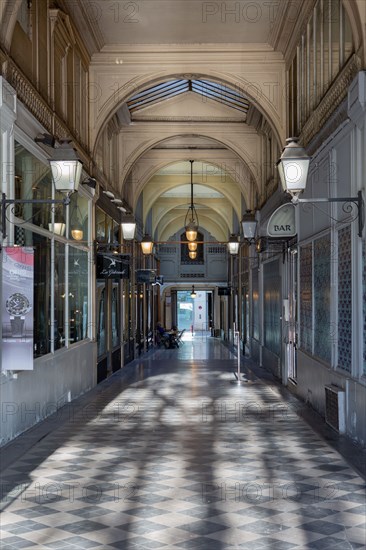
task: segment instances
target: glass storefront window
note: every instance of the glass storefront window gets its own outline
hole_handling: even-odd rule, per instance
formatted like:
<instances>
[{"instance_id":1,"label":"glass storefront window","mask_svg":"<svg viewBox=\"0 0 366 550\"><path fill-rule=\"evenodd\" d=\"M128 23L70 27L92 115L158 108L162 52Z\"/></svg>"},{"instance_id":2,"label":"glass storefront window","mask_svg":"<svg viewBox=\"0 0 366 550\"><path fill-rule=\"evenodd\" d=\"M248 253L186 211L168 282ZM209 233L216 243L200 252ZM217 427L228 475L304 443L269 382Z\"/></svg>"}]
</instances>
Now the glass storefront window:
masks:
<instances>
[{"instance_id":1,"label":"glass storefront window","mask_svg":"<svg viewBox=\"0 0 366 550\"><path fill-rule=\"evenodd\" d=\"M112 349L120 344L120 308L119 291L118 293L119 287L118 283L113 283L112 294L111 312L111 316L112 328L111 326L112 334Z\"/></svg>"},{"instance_id":2,"label":"glass storefront window","mask_svg":"<svg viewBox=\"0 0 366 550\"><path fill-rule=\"evenodd\" d=\"M363 375L366 376L366 242L364 239L363 243L362 254L363 261L362 259L362 269L363 277L362 275L363 285Z\"/></svg>"},{"instance_id":3,"label":"glass storefront window","mask_svg":"<svg viewBox=\"0 0 366 550\"><path fill-rule=\"evenodd\" d=\"M54 328L54 349L56 350L65 346L65 301L66 297L65 280L65 245L55 240L54 265Z\"/></svg>"},{"instance_id":4,"label":"glass storefront window","mask_svg":"<svg viewBox=\"0 0 366 550\"><path fill-rule=\"evenodd\" d=\"M96 210L96 238L98 242L106 242L106 215L101 209L97 207Z\"/></svg>"},{"instance_id":5,"label":"glass storefront window","mask_svg":"<svg viewBox=\"0 0 366 550\"><path fill-rule=\"evenodd\" d=\"M34 329L34 358L39 357L48 353L51 351L50 325L51 321L50 308L51 284L51 242L46 238L30 231L22 229L24 228L17 226L15 228L14 243L18 246L34 247L34 300L33 313L34 321L33 325Z\"/></svg>"},{"instance_id":6,"label":"glass storefront window","mask_svg":"<svg viewBox=\"0 0 366 550\"><path fill-rule=\"evenodd\" d=\"M80 341L87 338L88 316L88 252L71 247L69 249L69 266L68 281L69 285L68 300L68 304L69 342L71 343Z\"/></svg>"},{"instance_id":7,"label":"glass storefront window","mask_svg":"<svg viewBox=\"0 0 366 550\"><path fill-rule=\"evenodd\" d=\"M300 345L301 349L309 353L312 353L313 345L313 266L313 253L312 244L311 244L301 246L300 251L300 332Z\"/></svg>"},{"instance_id":8,"label":"glass storefront window","mask_svg":"<svg viewBox=\"0 0 366 550\"><path fill-rule=\"evenodd\" d=\"M105 283L98 282L97 285L97 346L98 358L106 352L106 314L106 292Z\"/></svg>"},{"instance_id":9,"label":"glass storefront window","mask_svg":"<svg viewBox=\"0 0 366 550\"><path fill-rule=\"evenodd\" d=\"M66 207L62 204L23 204L15 207L15 216L34 226L33 230L25 229L20 222L14 226L14 245L19 246L26 246L35 248L34 266L34 356L38 357L56 351L61 348L88 337L88 322L89 272L88 251L76 248L77 242L87 243L89 239L89 199L82 196L82 192L72 194L70 205ZM39 200L64 199L65 195L54 190L49 166L39 160L19 143L15 141L15 163L14 198ZM38 235L39 227L49 232L49 236Z\"/></svg>"},{"instance_id":10,"label":"glass storefront window","mask_svg":"<svg viewBox=\"0 0 366 550\"><path fill-rule=\"evenodd\" d=\"M15 184L14 195L16 199L52 199L53 187L50 167L39 160L35 157L20 144L15 141ZM43 228L48 229L51 221L51 209L49 204L24 204L16 206L15 213L16 217L26 220L30 220L33 224Z\"/></svg>"},{"instance_id":11,"label":"glass storefront window","mask_svg":"<svg viewBox=\"0 0 366 550\"><path fill-rule=\"evenodd\" d=\"M84 197L77 193L71 195L71 200L69 208L69 235L68 235L71 240L88 242L88 199Z\"/></svg>"},{"instance_id":12,"label":"glass storefront window","mask_svg":"<svg viewBox=\"0 0 366 550\"><path fill-rule=\"evenodd\" d=\"M331 324L330 315L330 287L331 271L330 256L331 244L330 235L314 240L314 279L313 283L314 287L314 354L330 364L331 358L331 344L335 337L334 328Z\"/></svg>"}]
</instances>

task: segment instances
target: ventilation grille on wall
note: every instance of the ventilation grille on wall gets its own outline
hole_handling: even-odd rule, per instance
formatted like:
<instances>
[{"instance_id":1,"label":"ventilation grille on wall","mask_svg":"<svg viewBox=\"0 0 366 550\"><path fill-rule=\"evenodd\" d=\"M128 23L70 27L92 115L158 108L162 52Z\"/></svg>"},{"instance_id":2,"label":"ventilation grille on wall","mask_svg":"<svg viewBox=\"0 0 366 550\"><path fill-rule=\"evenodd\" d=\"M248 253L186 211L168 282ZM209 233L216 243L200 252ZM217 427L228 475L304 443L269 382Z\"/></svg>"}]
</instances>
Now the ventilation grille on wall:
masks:
<instances>
[{"instance_id":1,"label":"ventilation grille on wall","mask_svg":"<svg viewBox=\"0 0 366 550\"><path fill-rule=\"evenodd\" d=\"M325 386L325 417L326 421L329 425L340 433L345 433L345 393L343 389L333 385L330 386Z\"/></svg>"},{"instance_id":2,"label":"ventilation grille on wall","mask_svg":"<svg viewBox=\"0 0 366 550\"><path fill-rule=\"evenodd\" d=\"M205 274L203 273L180 273L180 278L190 278L188 279L195 278L204 278L205 276Z\"/></svg>"}]
</instances>

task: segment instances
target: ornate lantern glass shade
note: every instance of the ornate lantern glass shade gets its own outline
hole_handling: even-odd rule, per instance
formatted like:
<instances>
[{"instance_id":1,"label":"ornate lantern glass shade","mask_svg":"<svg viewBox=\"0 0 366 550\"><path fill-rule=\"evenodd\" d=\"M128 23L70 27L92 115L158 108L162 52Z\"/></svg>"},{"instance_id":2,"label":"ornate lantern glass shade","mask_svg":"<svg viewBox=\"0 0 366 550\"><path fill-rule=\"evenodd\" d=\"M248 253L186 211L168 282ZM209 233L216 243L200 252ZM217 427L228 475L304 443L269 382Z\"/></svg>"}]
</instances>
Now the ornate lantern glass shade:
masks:
<instances>
[{"instance_id":1,"label":"ornate lantern glass shade","mask_svg":"<svg viewBox=\"0 0 366 550\"><path fill-rule=\"evenodd\" d=\"M189 258L192 259L196 259L197 255L197 252L195 251L189 251Z\"/></svg>"},{"instance_id":2,"label":"ornate lantern glass shade","mask_svg":"<svg viewBox=\"0 0 366 550\"><path fill-rule=\"evenodd\" d=\"M135 220L133 216L124 216L122 220L121 226L122 234L124 240L133 240L135 235L136 228L136 224Z\"/></svg>"},{"instance_id":3,"label":"ornate lantern glass shade","mask_svg":"<svg viewBox=\"0 0 366 550\"><path fill-rule=\"evenodd\" d=\"M48 227L49 231L59 236L65 236L66 226L64 215L62 210L60 206L58 206L54 211L54 215L53 224L52 221L48 225Z\"/></svg>"},{"instance_id":4,"label":"ornate lantern glass shade","mask_svg":"<svg viewBox=\"0 0 366 550\"><path fill-rule=\"evenodd\" d=\"M81 228L81 227L76 226L71 229L71 236L72 236L74 240L81 241L83 238L83 231Z\"/></svg>"},{"instance_id":5,"label":"ornate lantern glass shade","mask_svg":"<svg viewBox=\"0 0 366 550\"><path fill-rule=\"evenodd\" d=\"M239 246L240 244L237 236L235 235L231 235L229 240L228 243L228 250L230 254L234 255L238 254L239 250Z\"/></svg>"},{"instance_id":6,"label":"ornate lantern glass shade","mask_svg":"<svg viewBox=\"0 0 366 550\"><path fill-rule=\"evenodd\" d=\"M189 242L188 245L188 250L191 251L195 251L197 250L197 246L198 246L197 242Z\"/></svg>"},{"instance_id":7,"label":"ornate lantern glass shade","mask_svg":"<svg viewBox=\"0 0 366 550\"><path fill-rule=\"evenodd\" d=\"M141 246L143 254L147 255L152 253L154 244L150 236L146 234L145 235L141 242Z\"/></svg>"},{"instance_id":8,"label":"ornate lantern glass shade","mask_svg":"<svg viewBox=\"0 0 366 550\"><path fill-rule=\"evenodd\" d=\"M305 190L311 157L308 156L304 148L298 145L298 138L288 138L286 141L286 145L283 150L282 154L277 164L280 178L283 189L295 198L302 192Z\"/></svg>"},{"instance_id":9,"label":"ornate lantern glass shade","mask_svg":"<svg viewBox=\"0 0 366 550\"><path fill-rule=\"evenodd\" d=\"M64 222L55 222L52 226L52 223L49 223L49 231L53 232L55 234L60 236L64 236L65 235L66 225Z\"/></svg>"},{"instance_id":10,"label":"ornate lantern glass shade","mask_svg":"<svg viewBox=\"0 0 366 550\"><path fill-rule=\"evenodd\" d=\"M247 210L246 214L244 214L241 222L243 231L244 239L251 241L255 239L257 226L257 222L255 218L255 214L253 213L249 210Z\"/></svg>"},{"instance_id":11,"label":"ornate lantern glass shade","mask_svg":"<svg viewBox=\"0 0 366 550\"><path fill-rule=\"evenodd\" d=\"M196 298L197 295L194 289L194 285L192 285L192 289L191 294L190 293L191 298Z\"/></svg>"},{"instance_id":12,"label":"ornate lantern glass shade","mask_svg":"<svg viewBox=\"0 0 366 550\"><path fill-rule=\"evenodd\" d=\"M82 163L71 145L69 141L63 141L59 147L55 149L52 157L49 161L51 169L53 182L57 191L69 194L78 190L82 172Z\"/></svg>"},{"instance_id":13,"label":"ornate lantern glass shade","mask_svg":"<svg viewBox=\"0 0 366 550\"><path fill-rule=\"evenodd\" d=\"M195 241L197 238L198 227L192 220L186 227L186 239L191 242Z\"/></svg>"}]
</instances>

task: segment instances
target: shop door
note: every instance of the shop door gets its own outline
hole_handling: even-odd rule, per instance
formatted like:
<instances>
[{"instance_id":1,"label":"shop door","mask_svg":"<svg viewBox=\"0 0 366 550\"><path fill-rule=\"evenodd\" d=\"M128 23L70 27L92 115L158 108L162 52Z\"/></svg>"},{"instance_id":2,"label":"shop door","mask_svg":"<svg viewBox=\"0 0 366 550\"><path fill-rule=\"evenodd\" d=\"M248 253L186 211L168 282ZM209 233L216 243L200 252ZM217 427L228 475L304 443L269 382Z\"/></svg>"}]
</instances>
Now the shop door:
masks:
<instances>
[{"instance_id":1,"label":"shop door","mask_svg":"<svg viewBox=\"0 0 366 550\"><path fill-rule=\"evenodd\" d=\"M289 299L287 317L288 321L288 340L287 349L288 371L288 378L294 381L297 379L297 298L298 272L297 255L296 250L292 250L289 256Z\"/></svg>"}]
</instances>

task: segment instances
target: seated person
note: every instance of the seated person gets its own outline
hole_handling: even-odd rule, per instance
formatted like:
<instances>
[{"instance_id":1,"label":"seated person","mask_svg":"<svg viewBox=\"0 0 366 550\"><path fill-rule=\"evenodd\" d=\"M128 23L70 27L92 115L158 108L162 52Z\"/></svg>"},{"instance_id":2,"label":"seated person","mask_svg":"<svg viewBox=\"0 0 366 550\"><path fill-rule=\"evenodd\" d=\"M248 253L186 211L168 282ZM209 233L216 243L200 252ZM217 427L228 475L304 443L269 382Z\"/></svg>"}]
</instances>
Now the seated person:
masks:
<instances>
[{"instance_id":1,"label":"seated person","mask_svg":"<svg viewBox=\"0 0 366 550\"><path fill-rule=\"evenodd\" d=\"M161 322L158 322L156 326L157 338L158 343L166 343L166 341L169 345L169 334L164 327L163 327Z\"/></svg>"},{"instance_id":2,"label":"seated person","mask_svg":"<svg viewBox=\"0 0 366 550\"><path fill-rule=\"evenodd\" d=\"M173 325L171 329L168 334L169 334L169 347L173 348L174 347L179 347L177 340L178 332L178 327L175 325Z\"/></svg>"}]
</instances>

